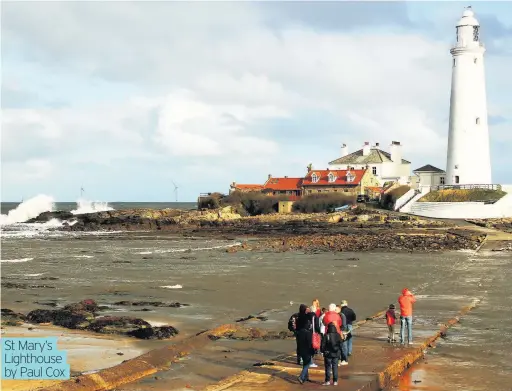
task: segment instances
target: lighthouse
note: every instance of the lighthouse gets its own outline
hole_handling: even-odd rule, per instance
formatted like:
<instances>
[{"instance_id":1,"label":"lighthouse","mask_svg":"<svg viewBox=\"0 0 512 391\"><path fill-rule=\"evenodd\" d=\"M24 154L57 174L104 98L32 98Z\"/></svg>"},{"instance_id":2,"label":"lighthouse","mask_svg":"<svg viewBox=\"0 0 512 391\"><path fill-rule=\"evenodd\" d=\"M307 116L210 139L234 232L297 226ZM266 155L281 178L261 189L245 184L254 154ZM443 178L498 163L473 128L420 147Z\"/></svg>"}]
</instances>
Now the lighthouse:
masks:
<instances>
[{"instance_id":1,"label":"lighthouse","mask_svg":"<svg viewBox=\"0 0 512 391\"><path fill-rule=\"evenodd\" d=\"M469 7L464 10L462 17L456 25L456 42L450 51L452 55L452 75L450 105L449 132L447 156L446 184L450 185L479 184L491 184L491 169L485 81L484 62L484 46L480 40L480 26L470 6Z\"/></svg>"}]
</instances>

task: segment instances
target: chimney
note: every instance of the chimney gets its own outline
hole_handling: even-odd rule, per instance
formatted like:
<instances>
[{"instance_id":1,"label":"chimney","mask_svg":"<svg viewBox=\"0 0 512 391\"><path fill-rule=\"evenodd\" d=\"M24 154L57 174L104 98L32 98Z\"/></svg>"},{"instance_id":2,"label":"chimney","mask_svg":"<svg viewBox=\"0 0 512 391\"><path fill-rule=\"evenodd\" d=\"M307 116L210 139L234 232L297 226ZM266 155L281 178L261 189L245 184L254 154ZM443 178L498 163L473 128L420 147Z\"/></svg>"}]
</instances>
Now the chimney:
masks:
<instances>
[{"instance_id":1,"label":"chimney","mask_svg":"<svg viewBox=\"0 0 512 391\"><path fill-rule=\"evenodd\" d=\"M268 174L268 179L271 179L272 177L272 175L270 174Z\"/></svg>"},{"instance_id":2,"label":"chimney","mask_svg":"<svg viewBox=\"0 0 512 391\"><path fill-rule=\"evenodd\" d=\"M392 141L392 143L390 147L391 160L396 164L401 164L402 159L402 155L401 146L400 142L394 141Z\"/></svg>"},{"instance_id":3,"label":"chimney","mask_svg":"<svg viewBox=\"0 0 512 391\"><path fill-rule=\"evenodd\" d=\"M365 142L363 146L363 156L365 156L369 155L370 151L370 144L369 142Z\"/></svg>"},{"instance_id":4,"label":"chimney","mask_svg":"<svg viewBox=\"0 0 512 391\"><path fill-rule=\"evenodd\" d=\"M310 163L307 167L307 172L309 173L313 168L312 164Z\"/></svg>"},{"instance_id":5,"label":"chimney","mask_svg":"<svg viewBox=\"0 0 512 391\"><path fill-rule=\"evenodd\" d=\"M347 156L348 154L348 148L346 144L344 144L346 143L342 144L341 151L341 157Z\"/></svg>"},{"instance_id":6,"label":"chimney","mask_svg":"<svg viewBox=\"0 0 512 391\"><path fill-rule=\"evenodd\" d=\"M288 178L288 176L284 176L284 178Z\"/></svg>"}]
</instances>

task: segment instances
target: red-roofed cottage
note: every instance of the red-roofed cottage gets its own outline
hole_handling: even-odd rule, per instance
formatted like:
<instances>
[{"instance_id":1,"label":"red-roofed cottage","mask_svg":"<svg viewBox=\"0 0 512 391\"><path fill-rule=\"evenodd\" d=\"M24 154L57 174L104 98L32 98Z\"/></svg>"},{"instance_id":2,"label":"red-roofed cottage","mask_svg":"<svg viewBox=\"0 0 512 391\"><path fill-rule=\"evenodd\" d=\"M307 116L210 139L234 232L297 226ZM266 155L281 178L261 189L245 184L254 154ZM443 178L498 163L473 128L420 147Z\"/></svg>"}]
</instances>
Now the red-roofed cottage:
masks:
<instances>
[{"instance_id":1,"label":"red-roofed cottage","mask_svg":"<svg viewBox=\"0 0 512 391\"><path fill-rule=\"evenodd\" d=\"M365 194L365 187L371 187L378 186L378 181L370 170L365 169L353 170L320 170L310 169L306 176L302 181L303 195L327 192L339 192L348 193L352 195Z\"/></svg>"},{"instance_id":2,"label":"red-roofed cottage","mask_svg":"<svg viewBox=\"0 0 512 391\"><path fill-rule=\"evenodd\" d=\"M246 192L261 192L263 189L263 185L257 184L238 184L234 182L230 185L230 193L235 191Z\"/></svg>"},{"instance_id":3,"label":"red-roofed cottage","mask_svg":"<svg viewBox=\"0 0 512 391\"><path fill-rule=\"evenodd\" d=\"M290 200L297 199L301 196L302 192L302 184L303 178L290 178L286 176L284 177L272 177L270 174L268 178L263 187L263 192L267 194L278 195L288 195Z\"/></svg>"}]
</instances>

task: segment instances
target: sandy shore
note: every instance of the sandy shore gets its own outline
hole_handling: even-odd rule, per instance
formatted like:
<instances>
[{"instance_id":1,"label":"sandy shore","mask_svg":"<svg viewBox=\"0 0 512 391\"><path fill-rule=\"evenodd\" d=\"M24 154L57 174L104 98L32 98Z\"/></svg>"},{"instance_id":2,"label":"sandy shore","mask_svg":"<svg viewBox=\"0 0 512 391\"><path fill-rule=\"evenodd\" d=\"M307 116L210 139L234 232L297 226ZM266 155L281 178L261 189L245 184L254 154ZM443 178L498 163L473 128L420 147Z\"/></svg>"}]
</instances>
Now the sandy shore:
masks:
<instances>
[{"instance_id":1,"label":"sandy shore","mask_svg":"<svg viewBox=\"0 0 512 391\"><path fill-rule=\"evenodd\" d=\"M152 349L156 346L152 341L143 341L112 335L96 335L91 333L65 329L53 326L31 325L24 325L17 327L7 326L2 329L2 337L58 337L58 349L68 351L68 363L71 369L71 373L94 371L116 365L123 361L140 355ZM12 391L31 390L57 383L56 381L48 380L2 380L1 389L5 391Z\"/></svg>"}]
</instances>

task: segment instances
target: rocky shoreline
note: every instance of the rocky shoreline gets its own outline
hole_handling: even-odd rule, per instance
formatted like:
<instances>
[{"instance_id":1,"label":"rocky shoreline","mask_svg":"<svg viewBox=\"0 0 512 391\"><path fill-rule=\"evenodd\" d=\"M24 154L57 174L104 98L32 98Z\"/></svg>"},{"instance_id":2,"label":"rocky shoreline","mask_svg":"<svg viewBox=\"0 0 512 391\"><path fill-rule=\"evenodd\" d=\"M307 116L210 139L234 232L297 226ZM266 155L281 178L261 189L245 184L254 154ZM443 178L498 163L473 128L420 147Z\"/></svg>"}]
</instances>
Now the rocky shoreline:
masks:
<instances>
[{"instance_id":1,"label":"rocky shoreline","mask_svg":"<svg viewBox=\"0 0 512 391\"><path fill-rule=\"evenodd\" d=\"M485 238L485 234L468 230L456 230L453 223L407 215L388 211L359 207L350 211L338 213L295 214L278 214L244 217L234 212L230 207L216 210L188 211L170 209L159 210L145 209L135 209L107 211L81 215L74 215L69 212L46 212L28 221L32 223L49 221L53 219L64 221L63 226L56 229L67 231L161 231L185 236L200 236L219 239L238 240L245 238L259 239L254 243L245 243L240 247L228 248L229 252L244 250L262 250L275 251L300 250L309 252L320 251L438 251L468 249L476 249Z\"/></svg>"}]
</instances>

